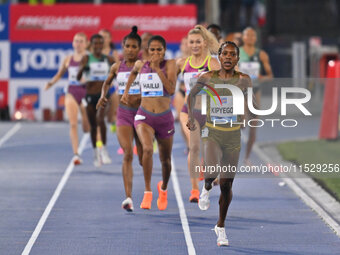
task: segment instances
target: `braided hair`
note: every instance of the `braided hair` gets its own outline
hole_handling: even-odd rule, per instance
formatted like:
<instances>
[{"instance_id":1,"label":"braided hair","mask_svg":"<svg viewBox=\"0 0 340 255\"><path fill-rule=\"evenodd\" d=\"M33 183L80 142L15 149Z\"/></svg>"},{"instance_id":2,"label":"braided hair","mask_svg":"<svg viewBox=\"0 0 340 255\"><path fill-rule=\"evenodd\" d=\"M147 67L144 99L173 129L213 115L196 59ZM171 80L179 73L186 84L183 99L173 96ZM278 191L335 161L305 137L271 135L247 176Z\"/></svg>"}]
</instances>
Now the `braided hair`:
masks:
<instances>
[{"instance_id":1,"label":"braided hair","mask_svg":"<svg viewBox=\"0 0 340 255\"><path fill-rule=\"evenodd\" d=\"M222 52L223 48L229 45L231 45L235 47L237 51L237 55L238 57L240 52L239 48L234 42L230 41L225 41L225 42L221 44L220 48L218 50L218 54L219 56Z\"/></svg>"}]
</instances>

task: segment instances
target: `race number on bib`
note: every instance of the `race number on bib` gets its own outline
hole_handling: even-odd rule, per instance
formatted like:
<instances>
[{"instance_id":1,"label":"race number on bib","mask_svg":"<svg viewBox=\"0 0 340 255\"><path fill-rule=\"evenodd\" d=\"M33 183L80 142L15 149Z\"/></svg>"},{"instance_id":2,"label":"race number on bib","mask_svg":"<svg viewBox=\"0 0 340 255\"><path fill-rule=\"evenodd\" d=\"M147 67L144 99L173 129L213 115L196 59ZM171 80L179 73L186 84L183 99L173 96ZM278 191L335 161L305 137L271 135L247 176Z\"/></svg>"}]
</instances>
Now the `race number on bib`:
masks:
<instances>
[{"instance_id":1,"label":"race number on bib","mask_svg":"<svg viewBox=\"0 0 340 255\"><path fill-rule=\"evenodd\" d=\"M126 88L126 84L128 80L130 73L131 72L118 72L116 80L118 84L118 91L119 95L123 95ZM133 83L132 83L130 88L128 94L133 95L140 94L139 77L139 75L138 75Z\"/></svg>"},{"instance_id":2,"label":"race number on bib","mask_svg":"<svg viewBox=\"0 0 340 255\"><path fill-rule=\"evenodd\" d=\"M213 96L214 100L210 99L210 113L211 121L219 122L218 121L224 122L228 121L229 123L231 120L236 123L237 119L237 115L233 115L233 97L231 96L220 96L221 102L222 100L222 106L217 96Z\"/></svg>"},{"instance_id":3,"label":"race number on bib","mask_svg":"<svg viewBox=\"0 0 340 255\"><path fill-rule=\"evenodd\" d=\"M96 62L94 63L90 63L90 72L89 76L90 81L102 81L106 80L107 76L109 72L109 66L107 62Z\"/></svg>"},{"instance_id":4,"label":"race number on bib","mask_svg":"<svg viewBox=\"0 0 340 255\"><path fill-rule=\"evenodd\" d=\"M79 85L80 83L77 79L77 74L79 69L78 66L72 66L68 67L68 77L69 85Z\"/></svg>"},{"instance_id":5,"label":"race number on bib","mask_svg":"<svg viewBox=\"0 0 340 255\"><path fill-rule=\"evenodd\" d=\"M260 73L260 63L258 62L241 62L239 65L239 67L240 71L244 73L249 75L251 79L257 79Z\"/></svg>"},{"instance_id":6,"label":"race number on bib","mask_svg":"<svg viewBox=\"0 0 340 255\"><path fill-rule=\"evenodd\" d=\"M161 80L157 73L147 73L145 74L141 74L140 77L140 83L142 95L144 97L159 97L163 96L163 85Z\"/></svg>"},{"instance_id":7,"label":"race number on bib","mask_svg":"<svg viewBox=\"0 0 340 255\"><path fill-rule=\"evenodd\" d=\"M192 89L192 87L196 84L197 78L199 74L198 72L187 72L183 75L185 87L186 89L186 93L189 94L191 89Z\"/></svg>"}]
</instances>

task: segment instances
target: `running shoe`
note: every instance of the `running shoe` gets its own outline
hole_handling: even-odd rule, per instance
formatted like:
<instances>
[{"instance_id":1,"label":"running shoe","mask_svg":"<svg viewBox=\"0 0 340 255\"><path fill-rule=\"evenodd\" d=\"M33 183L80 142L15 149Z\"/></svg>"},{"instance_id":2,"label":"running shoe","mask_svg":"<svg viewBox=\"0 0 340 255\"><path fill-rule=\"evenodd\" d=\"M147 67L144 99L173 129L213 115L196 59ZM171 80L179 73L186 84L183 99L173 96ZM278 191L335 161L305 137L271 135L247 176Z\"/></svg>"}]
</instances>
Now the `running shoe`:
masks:
<instances>
[{"instance_id":1,"label":"running shoe","mask_svg":"<svg viewBox=\"0 0 340 255\"><path fill-rule=\"evenodd\" d=\"M157 200L157 205L159 210L165 210L167 207L167 202L168 204L167 197L167 190L163 191L161 187L163 182L161 181L159 181L157 187L159 194L159 196Z\"/></svg>"},{"instance_id":2,"label":"running shoe","mask_svg":"<svg viewBox=\"0 0 340 255\"><path fill-rule=\"evenodd\" d=\"M124 154L124 150L120 147L117 151L118 156L119 155L123 155Z\"/></svg>"},{"instance_id":3,"label":"running shoe","mask_svg":"<svg viewBox=\"0 0 340 255\"><path fill-rule=\"evenodd\" d=\"M133 151L134 155L138 155L137 146L135 145L133 149Z\"/></svg>"},{"instance_id":4,"label":"running shoe","mask_svg":"<svg viewBox=\"0 0 340 255\"><path fill-rule=\"evenodd\" d=\"M101 155L99 148L95 148L94 151L94 166L96 167L100 167L101 165L101 157L100 153Z\"/></svg>"},{"instance_id":5,"label":"running shoe","mask_svg":"<svg viewBox=\"0 0 340 255\"><path fill-rule=\"evenodd\" d=\"M103 146L101 149L101 156L103 164L111 164L112 162L109 156L106 146Z\"/></svg>"},{"instance_id":6,"label":"running shoe","mask_svg":"<svg viewBox=\"0 0 340 255\"><path fill-rule=\"evenodd\" d=\"M152 191L145 191L144 194L143 200L140 206L141 209L151 209L152 197Z\"/></svg>"},{"instance_id":7,"label":"running shoe","mask_svg":"<svg viewBox=\"0 0 340 255\"><path fill-rule=\"evenodd\" d=\"M75 165L79 165L83 163L83 162L79 155L77 154L75 154L73 158L73 164Z\"/></svg>"},{"instance_id":8,"label":"running shoe","mask_svg":"<svg viewBox=\"0 0 340 255\"><path fill-rule=\"evenodd\" d=\"M210 191L206 190L204 186L203 186L202 190L198 203L199 208L202 210L206 210L208 209L210 205L209 194Z\"/></svg>"},{"instance_id":9,"label":"running shoe","mask_svg":"<svg viewBox=\"0 0 340 255\"><path fill-rule=\"evenodd\" d=\"M193 203L198 203L199 199L199 190L194 189L192 190L191 191L191 195L189 199L190 202Z\"/></svg>"},{"instance_id":10,"label":"running shoe","mask_svg":"<svg viewBox=\"0 0 340 255\"><path fill-rule=\"evenodd\" d=\"M103 146L103 142L101 140L97 140L99 141L96 141L96 146L97 148L101 148Z\"/></svg>"},{"instance_id":11,"label":"running shoe","mask_svg":"<svg viewBox=\"0 0 340 255\"><path fill-rule=\"evenodd\" d=\"M153 150L154 154L157 154L158 152L158 144L156 140L154 140L153 143Z\"/></svg>"},{"instance_id":12,"label":"running shoe","mask_svg":"<svg viewBox=\"0 0 340 255\"><path fill-rule=\"evenodd\" d=\"M223 227L217 227L217 224L214 229L215 232L217 236L217 245L220 246L227 246L229 245L229 241L228 240L225 232L225 228Z\"/></svg>"},{"instance_id":13,"label":"running shoe","mask_svg":"<svg viewBox=\"0 0 340 255\"><path fill-rule=\"evenodd\" d=\"M112 123L110 127L110 131L113 133L115 133L117 128L115 123Z\"/></svg>"},{"instance_id":14,"label":"running shoe","mask_svg":"<svg viewBox=\"0 0 340 255\"><path fill-rule=\"evenodd\" d=\"M132 212L134 210L133 203L132 199L129 197L125 199L122 203L122 208L129 212Z\"/></svg>"}]
</instances>

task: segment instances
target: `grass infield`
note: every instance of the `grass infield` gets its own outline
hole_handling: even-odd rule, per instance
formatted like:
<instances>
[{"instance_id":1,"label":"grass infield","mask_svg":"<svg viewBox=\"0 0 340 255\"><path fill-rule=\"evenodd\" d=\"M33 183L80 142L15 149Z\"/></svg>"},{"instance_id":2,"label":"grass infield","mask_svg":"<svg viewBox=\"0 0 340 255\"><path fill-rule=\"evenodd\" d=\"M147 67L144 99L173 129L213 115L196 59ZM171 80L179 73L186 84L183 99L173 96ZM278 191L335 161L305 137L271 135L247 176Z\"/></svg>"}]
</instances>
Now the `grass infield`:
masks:
<instances>
[{"instance_id":1,"label":"grass infield","mask_svg":"<svg viewBox=\"0 0 340 255\"><path fill-rule=\"evenodd\" d=\"M302 169L308 174L326 190L340 202L340 141L312 140L314 141L292 142L287 142L276 145L283 158L286 160L302 166Z\"/></svg>"}]
</instances>

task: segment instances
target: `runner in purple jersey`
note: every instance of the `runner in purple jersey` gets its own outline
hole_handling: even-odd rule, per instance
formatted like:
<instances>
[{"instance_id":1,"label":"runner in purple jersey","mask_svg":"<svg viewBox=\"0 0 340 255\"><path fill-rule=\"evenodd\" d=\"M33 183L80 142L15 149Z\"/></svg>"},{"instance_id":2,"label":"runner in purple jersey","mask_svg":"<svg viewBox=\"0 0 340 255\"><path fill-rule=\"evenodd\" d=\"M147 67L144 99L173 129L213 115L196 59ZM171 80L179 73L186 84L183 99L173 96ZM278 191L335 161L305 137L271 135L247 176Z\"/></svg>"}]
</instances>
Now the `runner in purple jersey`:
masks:
<instances>
[{"instance_id":1,"label":"runner in purple jersey","mask_svg":"<svg viewBox=\"0 0 340 255\"><path fill-rule=\"evenodd\" d=\"M82 117L82 126L84 132L89 132L90 128L85 108L82 104L82 100L85 96L86 92L84 81L77 81L76 77L81 59L86 54L87 36L83 33L78 33L74 36L72 45L74 50L74 54L66 57L59 69L56 75L46 84L45 89L46 90L52 87L58 80L62 78L65 73L68 72L68 86L64 88L66 93L65 100L65 108L68 118L70 125L70 136L73 152L74 153L73 162L77 166L83 162L78 153L78 145L79 141L78 136L78 111L80 110Z\"/></svg>"},{"instance_id":2,"label":"runner in purple jersey","mask_svg":"<svg viewBox=\"0 0 340 255\"><path fill-rule=\"evenodd\" d=\"M200 129L189 131L186 126L188 119L187 97L194 81L200 74L212 70L219 70L220 65L217 59L211 57L211 54L216 54L218 49L219 45L214 35L201 25L198 25L188 32L188 44L192 55L188 57L177 60L177 66L178 74L182 72L186 90L185 103L180 114L181 127L184 133L189 146L188 161L188 170L189 170L192 188L189 201L198 203L199 197L198 174L195 170L195 166L200 165ZM196 103L194 112L196 125L202 128L205 123L205 115L201 114L200 102Z\"/></svg>"},{"instance_id":3,"label":"runner in purple jersey","mask_svg":"<svg viewBox=\"0 0 340 255\"><path fill-rule=\"evenodd\" d=\"M127 103L120 102L117 112L117 137L121 147L124 152L124 156L122 168L122 172L126 197L126 199L121 203L123 208L128 211L133 211L132 191L133 171L132 167L133 153L133 139L135 138L140 165L142 161L142 148L135 129L134 126L134 119L141 101L139 81L137 79L130 88L128 92L130 96ZM124 37L123 42L123 52L124 58L122 62L118 62L113 65L107 78L102 87L102 93L97 105L97 109L100 107L104 107L109 102L106 96L115 77L118 84L118 90L119 98L121 98L126 88L126 83L133 67L138 58L138 54L141 46L141 39L137 32L137 28L135 25L132 29L131 33Z\"/></svg>"},{"instance_id":4,"label":"runner in purple jersey","mask_svg":"<svg viewBox=\"0 0 340 255\"><path fill-rule=\"evenodd\" d=\"M141 104L136 114L134 124L143 148L143 155L142 162L144 174L145 186L145 190L141 208L146 209L151 209L152 198L151 181L153 162L153 139L156 137L159 149L159 155L162 167L162 174L163 180L158 183L157 187L159 194L157 205L160 210L165 210L167 206L167 185L170 177L171 169L171 157L174 129L174 119L170 107L170 96L174 93L176 84L176 65L174 60L165 60L166 43L163 37L159 36L152 36L148 43L149 60L144 62L140 61L136 62L127 83L125 91L121 101L125 103L130 102L130 97L128 91L139 73L140 76L139 81L141 88Z\"/></svg>"}]
</instances>

